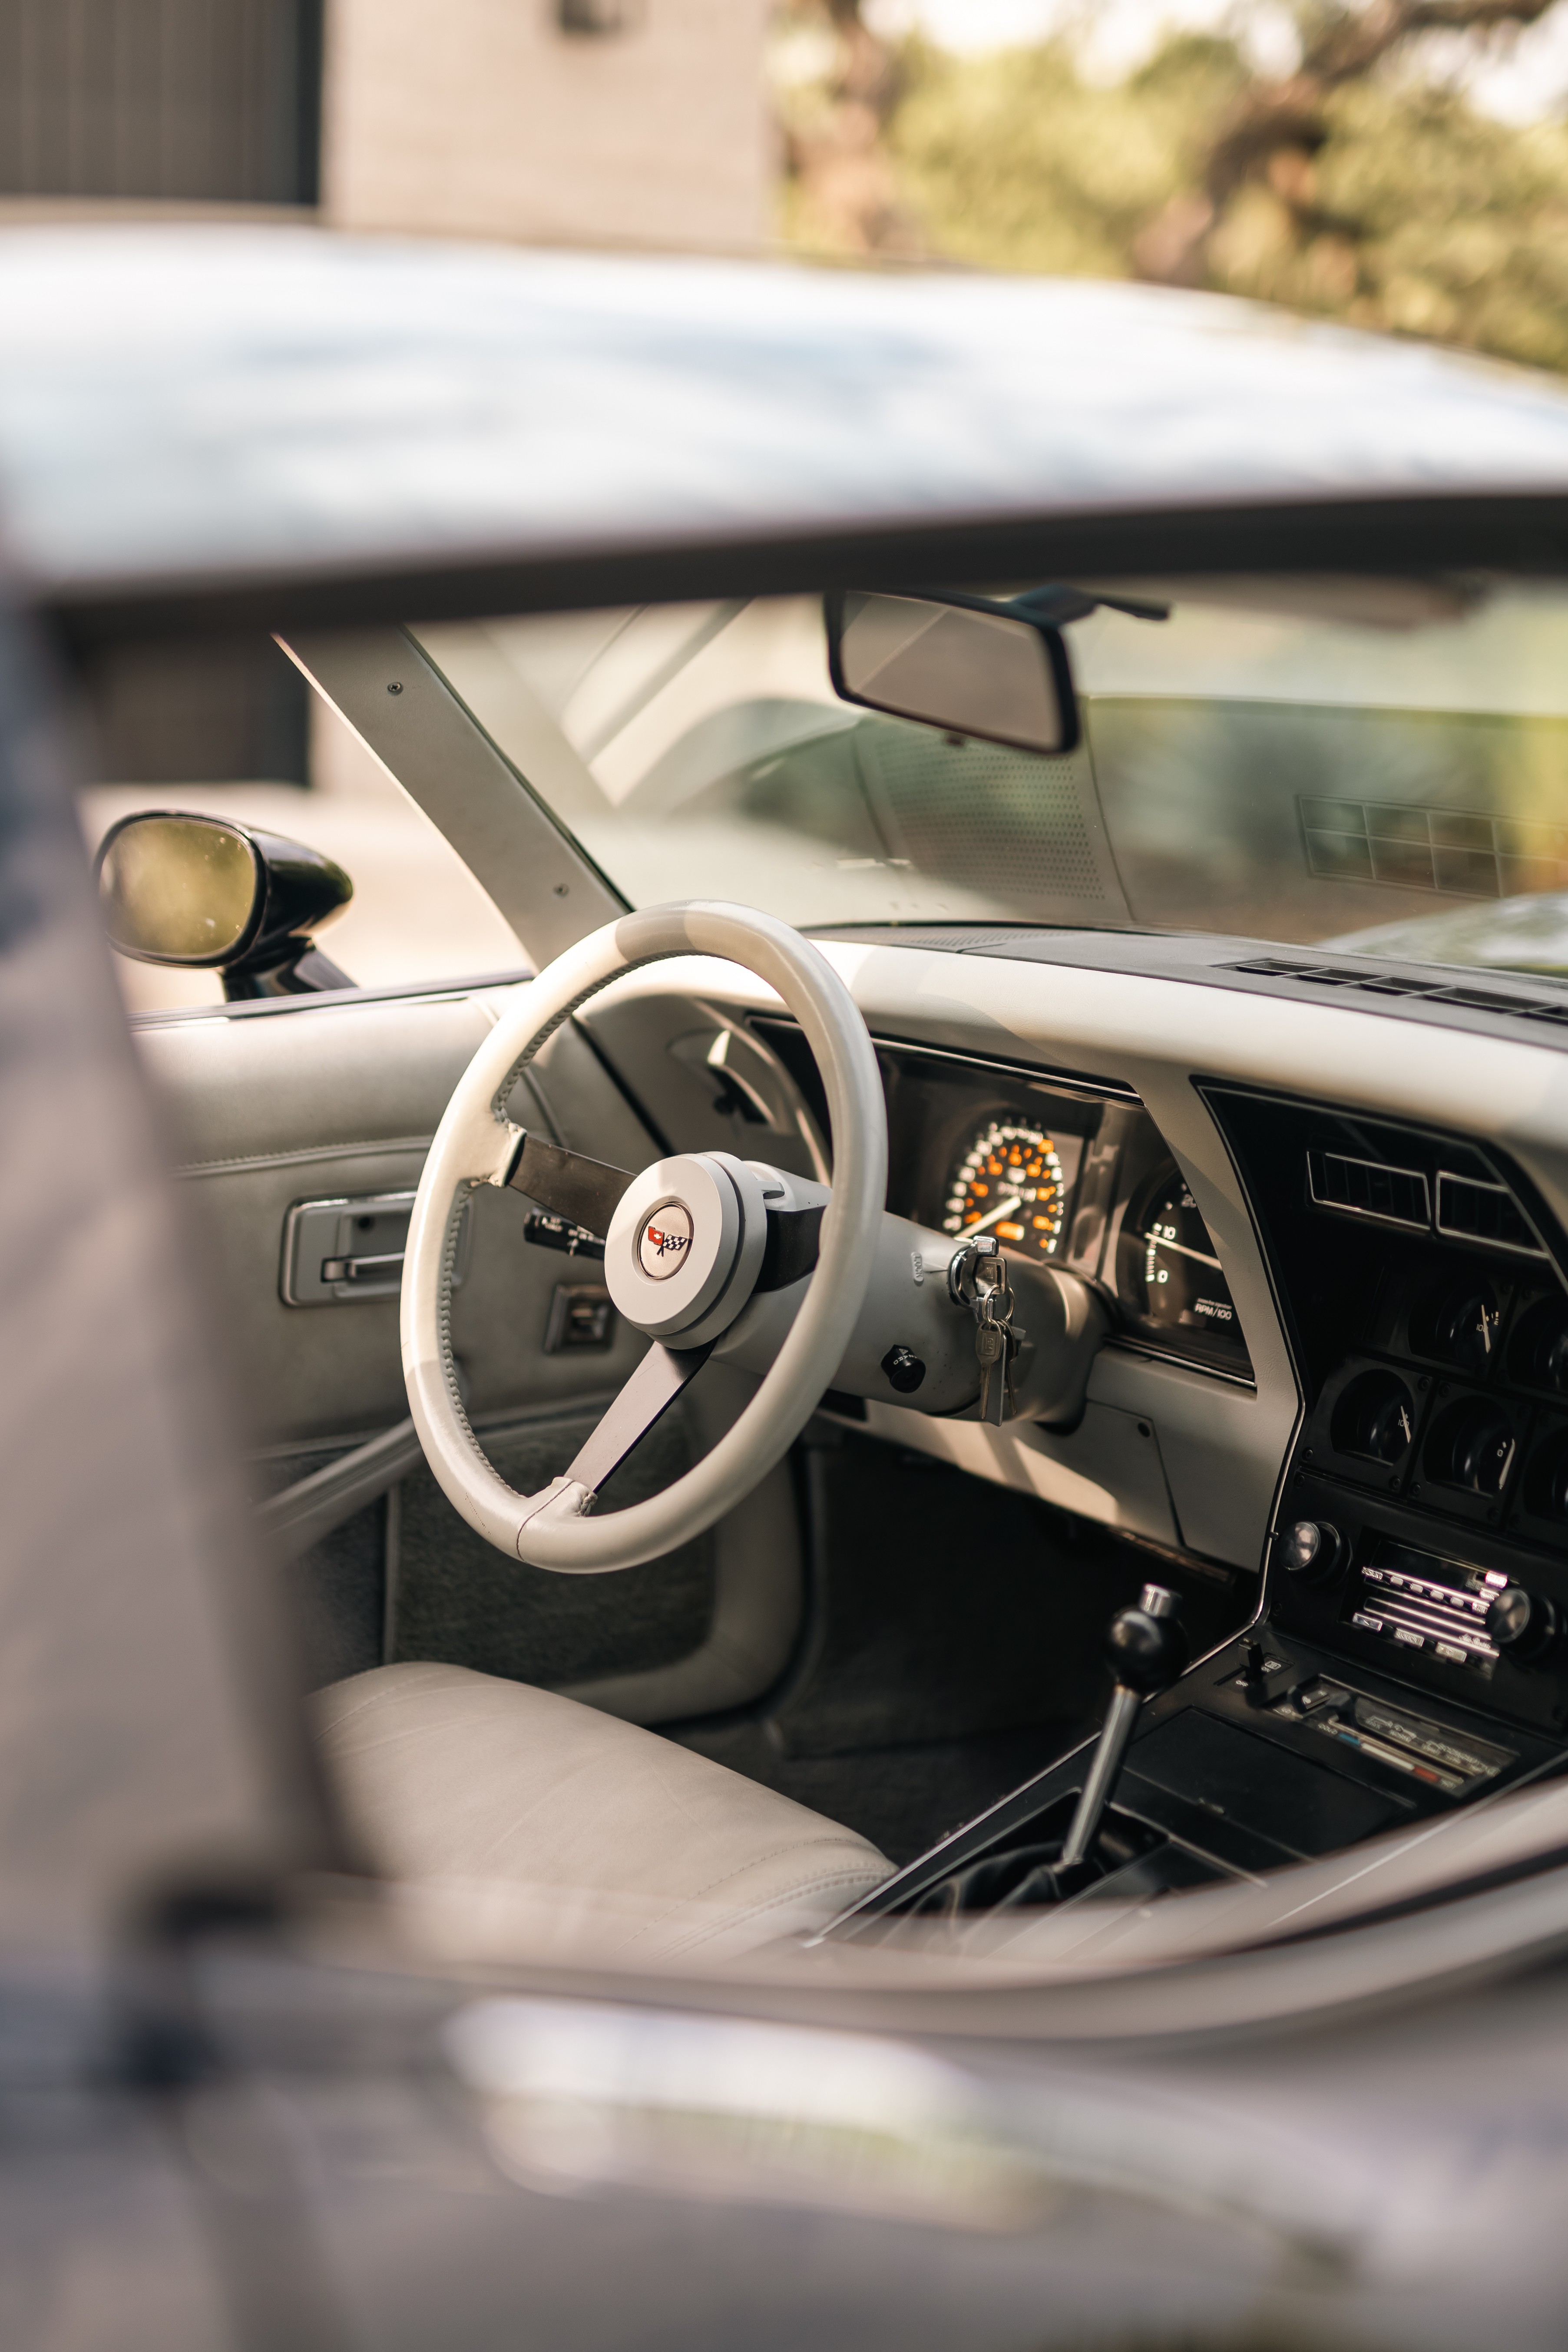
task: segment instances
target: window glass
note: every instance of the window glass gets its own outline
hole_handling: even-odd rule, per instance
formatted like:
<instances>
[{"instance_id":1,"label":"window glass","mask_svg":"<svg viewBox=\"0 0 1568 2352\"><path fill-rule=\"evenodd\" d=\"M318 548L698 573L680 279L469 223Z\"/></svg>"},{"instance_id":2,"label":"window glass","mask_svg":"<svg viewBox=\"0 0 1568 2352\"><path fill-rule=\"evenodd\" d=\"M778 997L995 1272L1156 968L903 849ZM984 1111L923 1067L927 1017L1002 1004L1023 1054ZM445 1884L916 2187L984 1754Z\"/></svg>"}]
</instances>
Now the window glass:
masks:
<instances>
[{"instance_id":1,"label":"window glass","mask_svg":"<svg viewBox=\"0 0 1568 2352\"><path fill-rule=\"evenodd\" d=\"M633 609L424 629L426 648L526 776L547 733L555 810L633 904L704 895L741 898L797 923L987 920L1214 931L1448 961L1568 968L1568 594L1550 582L1223 580L1119 584L1166 614L1152 620L1100 605L1066 628L1082 708L1083 740L1070 756L1039 756L847 706L832 690L821 602L808 597Z\"/></svg>"}]
</instances>

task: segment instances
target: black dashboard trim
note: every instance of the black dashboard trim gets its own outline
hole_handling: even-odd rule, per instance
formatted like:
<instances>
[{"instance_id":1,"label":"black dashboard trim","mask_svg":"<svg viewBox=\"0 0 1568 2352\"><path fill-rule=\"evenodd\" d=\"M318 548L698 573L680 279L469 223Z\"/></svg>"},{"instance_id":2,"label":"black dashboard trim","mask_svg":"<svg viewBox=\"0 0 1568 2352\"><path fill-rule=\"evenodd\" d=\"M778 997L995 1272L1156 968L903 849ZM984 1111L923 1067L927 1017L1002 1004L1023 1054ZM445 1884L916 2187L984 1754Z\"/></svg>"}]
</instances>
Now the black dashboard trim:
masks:
<instances>
[{"instance_id":1,"label":"black dashboard trim","mask_svg":"<svg viewBox=\"0 0 1568 2352\"><path fill-rule=\"evenodd\" d=\"M1142 1108L1142 1097L1128 1082L1068 1071L1015 1059L979 1055L956 1049L932 1045L923 1041L871 1032L873 1046L959 1066L969 1070L1012 1078L1020 1077L1092 1098L1120 1101Z\"/></svg>"},{"instance_id":2,"label":"black dashboard trim","mask_svg":"<svg viewBox=\"0 0 1568 2352\"><path fill-rule=\"evenodd\" d=\"M1129 1082L1016 1058L981 1055L963 1049L935 1045L922 1039L869 1031L874 1048L921 1057L984 1074L1047 1085L1088 1098L1123 1102L1143 1108L1142 1097ZM801 1035L800 1024L788 1014L770 1013L752 1013L748 1024L766 1037L770 1032L784 1030ZM816 938L826 934L807 933Z\"/></svg>"},{"instance_id":3,"label":"black dashboard trim","mask_svg":"<svg viewBox=\"0 0 1568 2352\"><path fill-rule=\"evenodd\" d=\"M499 988L515 986L537 977L531 967L519 967L493 972L445 979L339 988L272 998L147 1008L128 1013L128 1026L136 1030L214 1021L229 1022L300 1014L319 1010L352 1008L365 1004L415 1001L456 1001Z\"/></svg>"},{"instance_id":4,"label":"black dashboard trim","mask_svg":"<svg viewBox=\"0 0 1568 2352\"><path fill-rule=\"evenodd\" d=\"M1334 1118L1351 1118L1393 1130L1403 1129L1430 1144L1463 1146L1489 1166L1506 1190L1515 1194L1542 1245L1539 1252L1477 1241L1474 1236L1447 1234L1434 1226L1430 1229L1437 1239L1465 1249L1495 1249L1501 1259L1517 1259L1528 1265L1544 1261L1568 1288L1568 1237L1534 1181L1509 1150L1492 1139L1410 1115L1374 1113L1286 1087L1274 1087L1259 1082L1194 1072L1192 1082L1225 1140L1266 1265L1271 1263L1246 1178L1224 1122L1215 1112L1214 1097L1237 1097ZM1326 1213L1347 1214L1339 1208Z\"/></svg>"},{"instance_id":5,"label":"black dashboard trim","mask_svg":"<svg viewBox=\"0 0 1568 2352\"><path fill-rule=\"evenodd\" d=\"M1101 1343L1101 1352L1126 1353L1173 1366L1205 1379L1217 1380L1255 1397L1258 1391L1257 1377L1232 1370L1146 1340L1135 1331L1113 1330ZM1112 1298L1114 1295L1102 1281L1091 1286Z\"/></svg>"}]
</instances>

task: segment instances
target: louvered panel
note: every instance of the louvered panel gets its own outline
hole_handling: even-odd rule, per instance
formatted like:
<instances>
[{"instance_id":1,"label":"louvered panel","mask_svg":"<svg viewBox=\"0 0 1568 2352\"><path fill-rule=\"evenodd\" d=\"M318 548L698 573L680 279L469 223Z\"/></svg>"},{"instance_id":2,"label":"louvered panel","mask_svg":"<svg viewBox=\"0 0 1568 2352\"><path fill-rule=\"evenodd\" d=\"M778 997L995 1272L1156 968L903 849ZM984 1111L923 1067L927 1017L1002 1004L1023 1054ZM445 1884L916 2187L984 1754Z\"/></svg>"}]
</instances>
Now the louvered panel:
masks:
<instances>
[{"instance_id":1,"label":"louvered panel","mask_svg":"<svg viewBox=\"0 0 1568 2352\"><path fill-rule=\"evenodd\" d=\"M1325 1150L1312 1150L1308 1152L1310 1195L1318 1205L1426 1232L1430 1226L1429 1190L1425 1173Z\"/></svg>"},{"instance_id":2,"label":"louvered panel","mask_svg":"<svg viewBox=\"0 0 1568 2352\"><path fill-rule=\"evenodd\" d=\"M144 198L201 202L310 204L317 198L322 0L0 0L0 195Z\"/></svg>"}]
</instances>

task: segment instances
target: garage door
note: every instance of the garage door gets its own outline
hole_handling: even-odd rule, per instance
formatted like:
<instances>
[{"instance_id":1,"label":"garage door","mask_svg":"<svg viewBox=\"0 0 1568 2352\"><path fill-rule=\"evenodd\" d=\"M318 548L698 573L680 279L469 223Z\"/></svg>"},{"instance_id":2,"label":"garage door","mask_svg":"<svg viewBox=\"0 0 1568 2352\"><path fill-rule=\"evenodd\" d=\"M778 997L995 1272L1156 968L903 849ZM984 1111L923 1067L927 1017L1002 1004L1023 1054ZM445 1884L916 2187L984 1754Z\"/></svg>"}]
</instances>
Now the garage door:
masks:
<instances>
[{"instance_id":1,"label":"garage door","mask_svg":"<svg viewBox=\"0 0 1568 2352\"><path fill-rule=\"evenodd\" d=\"M0 0L0 197L147 198L202 202L312 205L317 202L322 0Z\"/></svg>"}]
</instances>

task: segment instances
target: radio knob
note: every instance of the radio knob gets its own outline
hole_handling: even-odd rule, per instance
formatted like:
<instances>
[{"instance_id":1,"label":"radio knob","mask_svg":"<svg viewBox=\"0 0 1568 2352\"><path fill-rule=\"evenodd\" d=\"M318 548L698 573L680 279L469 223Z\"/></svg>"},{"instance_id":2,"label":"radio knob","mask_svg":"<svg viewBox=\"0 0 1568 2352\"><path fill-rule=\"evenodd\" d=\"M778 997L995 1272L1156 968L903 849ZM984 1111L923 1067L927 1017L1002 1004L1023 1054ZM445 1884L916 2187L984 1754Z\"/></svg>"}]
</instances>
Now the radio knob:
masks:
<instances>
[{"instance_id":1,"label":"radio knob","mask_svg":"<svg viewBox=\"0 0 1568 2352\"><path fill-rule=\"evenodd\" d=\"M1339 1529L1330 1523L1301 1518L1283 1532L1277 1544L1277 1559L1289 1574L1312 1585L1331 1582L1340 1574L1346 1561L1346 1543Z\"/></svg>"},{"instance_id":2,"label":"radio knob","mask_svg":"<svg viewBox=\"0 0 1568 2352\"><path fill-rule=\"evenodd\" d=\"M1510 1582L1497 1595L1487 1614L1487 1633L1501 1654L1522 1666L1539 1664L1555 1648L1563 1633L1563 1619L1554 1602Z\"/></svg>"}]
</instances>

